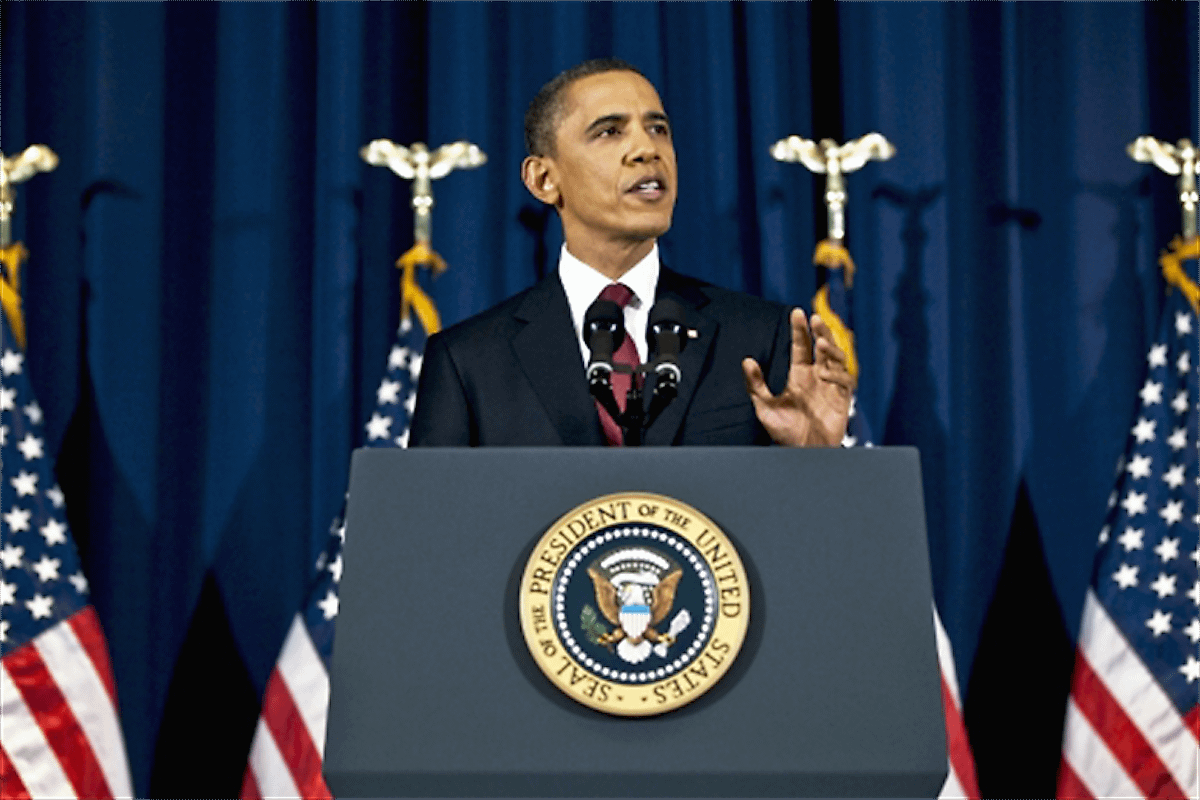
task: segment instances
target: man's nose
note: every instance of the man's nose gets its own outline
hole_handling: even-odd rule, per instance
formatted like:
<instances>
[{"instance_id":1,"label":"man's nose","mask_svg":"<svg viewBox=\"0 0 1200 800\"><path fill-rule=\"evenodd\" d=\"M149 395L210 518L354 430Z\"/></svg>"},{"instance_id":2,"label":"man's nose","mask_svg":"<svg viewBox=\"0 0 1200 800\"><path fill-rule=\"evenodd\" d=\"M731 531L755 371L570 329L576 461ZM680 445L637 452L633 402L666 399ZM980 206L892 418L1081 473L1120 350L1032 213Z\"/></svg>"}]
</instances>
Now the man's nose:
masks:
<instances>
[{"instance_id":1,"label":"man's nose","mask_svg":"<svg viewBox=\"0 0 1200 800\"><path fill-rule=\"evenodd\" d=\"M631 163L645 163L662 159L657 143L649 133L643 129L638 129L631 138L630 148L627 157Z\"/></svg>"}]
</instances>

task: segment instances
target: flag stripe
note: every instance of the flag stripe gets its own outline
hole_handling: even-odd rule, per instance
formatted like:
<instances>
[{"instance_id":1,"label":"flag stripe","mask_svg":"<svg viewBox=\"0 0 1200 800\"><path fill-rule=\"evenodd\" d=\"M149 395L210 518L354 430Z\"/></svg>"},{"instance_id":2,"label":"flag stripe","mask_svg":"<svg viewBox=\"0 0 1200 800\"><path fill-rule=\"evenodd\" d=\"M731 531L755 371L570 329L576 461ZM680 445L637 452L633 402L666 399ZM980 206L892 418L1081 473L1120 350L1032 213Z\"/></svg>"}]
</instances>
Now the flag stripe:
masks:
<instances>
[{"instance_id":1,"label":"flag stripe","mask_svg":"<svg viewBox=\"0 0 1200 800\"><path fill-rule=\"evenodd\" d=\"M117 696L115 682L103 632L97 615L93 607L89 605L68 620L80 643L88 655L96 672L102 681L113 707L117 708Z\"/></svg>"},{"instance_id":2,"label":"flag stripe","mask_svg":"<svg viewBox=\"0 0 1200 800\"><path fill-rule=\"evenodd\" d=\"M50 674L37 649L30 643L9 653L4 660L9 674L64 769L77 797L96 798L112 796L103 772L71 707Z\"/></svg>"},{"instance_id":3,"label":"flag stripe","mask_svg":"<svg viewBox=\"0 0 1200 800\"><path fill-rule=\"evenodd\" d=\"M59 624L33 640L44 665L75 715L104 774L106 784L112 791L114 797L128 797L132 795L120 726L108 692L89 655L77 637L73 626ZM81 627L89 627L86 621Z\"/></svg>"},{"instance_id":4,"label":"flag stripe","mask_svg":"<svg viewBox=\"0 0 1200 800\"><path fill-rule=\"evenodd\" d=\"M1193 735L1200 739L1200 704L1192 708L1184 718L1184 722L1185 728L1192 732ZM1198 772L1200 772L1200 764L1198 764Z\"/></svg>"},{"instance_id":5,"label":"flag stripe","mask_svg":"<svg viewBox=\"0 0 1200 800\"><path fill-rule=\"evenodd\" d=\"M10 761L30 795L41 798L75 797L75 792L37 721L31 713L7 668L7 657L0 667L0 737Z\"/></svg>"},{"instance_id":6,"label":"flag stripe","mask_svg":"<svg viewBox=\"0 0 1200 800\"><path fill-rule=\"evenodd\" d=\"M1109 748L1104 738L1100 736L1081 712L1073 696L1069 699L1064 729L1063 758L1093 797L1111 797L1134 798L1144 796L1138 786L1131 781L1130 777Z\"/></svg>"},{"instance_id":7,"label":"flag stripe","mask_svg":"<svg viewBox=\"0 0 1200 800\"><path fill-rule=\"evenodd\" d=\"M319 757L323 757L326 732L326 719L330 693L329 677L313 643L302 616L298 613L294 619L277 662L277 668L292 697L296 702L300 714Z\"/></svg>"},{"instance_id":8,"label":"flag stripe","mask_svg":"<svg viewBox=\"0 0 1200 800\"><path fill-rule=\"evenodd\" d=\"M947 747L950 767L966 797L976 799L980 797L972 754L964 723L959 709L954 702L950 687L944 677L941 682L947 741Z\"/></svg>"},{"instance_id":9,"label":"flag stripe","mask_svg":"<svg viewBox=\"0 0 1200 800\"><path fill-rule=\"evenodd\" d=\"M980 796L973 755L961 711L961 702L952 647L935 605L933 611L937 652L940 674L949 767L950 775L939 797L965 797L977 800Z\"/></svg>"},{"instance_id":10,"label":"flag stripe","mask_svg":"<svg viewBox=\"0 0 1200 800\"><path fill-rule=\"evenodd\" d=\"M947 683L955 708L961 708L961 697L957 679L955 662L951 643L935 606L933 612L938 661L943 680Z\"/></svg>"},{"instance_id":11,"label":"flag stripe","mask_svg":"<svg viewBox=\"0 0 1200 800\"><path fill-rule=\"evenodd\" d=\"M1094 796L1089 790L1069 764L1064 758L1060 765L1056 795L1059 800L1095 800Z\"/></svg>"},{"instance_id":12,"label":"flag stripe","mask_svg":"<svg viewBox=\"0 0 1200 800\"><path fill-rule=\"evenodd\" d=\"M1147 797L1183 797L1183 791L1169 773L1155 751L1091 667L1086 656L1079 652L1076 659L1072 698L1081 713L1107 742L1114 755L1124 769Z\"/></svg>"},{"instance_id":13,"label":"flag stripe","mask_svg":"<svg viewBox=\"0 0 1200 800\"><path fill-rule=\"evenodd\" d=\"M284 759L291 769L293 777L302 797L330 797L321 775L322 759L309 734L302 717L277 667L272 673L264 695L262 717L274 738Z\"/></svg>"},{"instance_id":14,"label":"flag stripe","mask_svg":"<svg viewBox=\"0 0 1200 800\"><path fill-rule=\"evenodd\" d=\"M1197 753L1200 744L1181 719L1177 709L1138 656L1129 646L1125 637L1101 604L1093 591L1089 590L1086 596L1079 643L1080 651L1102 680L1107 692L1126 713L1180 786L1196 787L1198 778ZM1073 686L1072 693L1080 690Z\"/></svg>"},{"instance_id":15,"label":"flag stripe","mask_svg":"<svg viewBox=\"0 0 1200 800\"><path fill-rule=\"evenodd\" d=\"M967 796L960 783L958 777L952 767L948 773L945 783L937 796L939 800L967 800Z\"/></svg>"},{"instance_id":16,"label":"flag stripe","mask_svg":"<svg viewBox=\"0 0 1200 800\"><path fill-rule=\"evenodd\" d=\"M260 791L256 780L254 771L249 762L244 774L243 782L239 796L243 800L262 800L262 795Z\"/></svg>"},{"instance_id":17,"label":"flag stripe","mask_svg":"<svg viewBox=\"0 0 1200 800\"><path fill-rule=\"evenodd\" d=\"M268 729L262 717L260 717L252 745L249 762L257 782L256 787L259 791L261 797L278 798L294 798L300 796L290 770L276 744L274 737Z\"/></svg>"},{"instance_id":18,"label":"flag stripe","mask_svg":"<svg viewBox=\"0 0 1200 800\"><path fill-rule=\"evenodd\" d=\"M0 744L0 797L4 800L30 800L30 796L11 762L9 760L3 746Z\"/></svg>"}]
</instances>

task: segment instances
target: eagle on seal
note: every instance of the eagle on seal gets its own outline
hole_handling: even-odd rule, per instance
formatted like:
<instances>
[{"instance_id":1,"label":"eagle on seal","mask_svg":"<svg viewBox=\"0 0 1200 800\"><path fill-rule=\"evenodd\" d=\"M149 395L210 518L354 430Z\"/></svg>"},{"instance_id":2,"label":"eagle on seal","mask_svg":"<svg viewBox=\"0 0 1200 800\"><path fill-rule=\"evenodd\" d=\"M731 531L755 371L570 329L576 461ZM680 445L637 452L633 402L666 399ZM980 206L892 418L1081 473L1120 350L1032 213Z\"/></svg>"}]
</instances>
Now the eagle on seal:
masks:
<instances>
[{"instance_id":1,"label":"eagle on seal","mask_svg":"<svg viewBox=\"0 0 1200 800\"><path fill-rule=\"evenodd\" d=\"M600 637L597 643L607 647L617 642L617 653L627 662L638 664L650 655L653 643L661 644L663 652L675 642L675 636L670 633L661 633L655 629L667 616L673 605L682 570L676 566L655 582L650 574L620 574L610 577L594 565L586 570L594 585L597 603L605 618L614 625L614 630Z\"/></svg>"}]
</instances>

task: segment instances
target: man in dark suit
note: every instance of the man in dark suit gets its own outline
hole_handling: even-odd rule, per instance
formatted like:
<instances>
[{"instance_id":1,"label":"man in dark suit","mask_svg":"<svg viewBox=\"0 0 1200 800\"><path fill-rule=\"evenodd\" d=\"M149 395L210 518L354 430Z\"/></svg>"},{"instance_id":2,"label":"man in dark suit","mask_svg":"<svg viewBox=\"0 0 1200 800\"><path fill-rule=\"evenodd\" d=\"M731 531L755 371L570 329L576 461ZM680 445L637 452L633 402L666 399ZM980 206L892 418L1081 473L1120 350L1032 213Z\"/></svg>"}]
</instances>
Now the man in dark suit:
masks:
<instances>
[{"instance_id":1,"label":"man in dark suit","mask_svg":"<svg viewBox=\"0 0 1200 800\"><path fill-rule=\"evenodd\" d=\"M599 445L619 443L613 421L591 400L585 375L588 351L581 334L584 312L603 293L623 306L625 325L639 361L647 360L646 330L649 307L668 296L684 308L692 332L678 361L682 374L678 396L645 432L646 445L781 444L799 446L834 446L841 442L847 423L853 380L827 326L814 314L811 326L802 311L710 285L669 270L659 263L657 240L670 226L676 195L677 170L670 125L655 88L633 66L611 59L586 62L561 74L540 90L525 118L527 157L522 165L522 180L536 198L555 207L562 222L565 242L558 269L535 287L428 339L409 441L410 446L548 445Z\"/></svg>"}]
</instances>

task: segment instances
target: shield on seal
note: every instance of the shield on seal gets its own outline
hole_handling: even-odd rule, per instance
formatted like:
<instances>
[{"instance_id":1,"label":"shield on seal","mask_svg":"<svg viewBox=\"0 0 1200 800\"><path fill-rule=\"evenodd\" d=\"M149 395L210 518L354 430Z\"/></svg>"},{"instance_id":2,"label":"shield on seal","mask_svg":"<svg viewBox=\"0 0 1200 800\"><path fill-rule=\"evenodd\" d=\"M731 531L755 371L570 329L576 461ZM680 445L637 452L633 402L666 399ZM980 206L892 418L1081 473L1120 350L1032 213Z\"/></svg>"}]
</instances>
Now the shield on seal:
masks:
<instances>
[{"instance_id":1,"label":"shield on seal","mask_svg":"<svg viewBox=\"0 0 1200 800\"><path fill-rule=\"evenodd\" d=\"M656 549L645 546L627 546L617 548L602 555L589 566L588 573L594 583L597 603L605 617L619 628L612 640L617 642L616 652L624 660L632 664L643 662L652 652L653 643L663 640L664 636L653 627L662 621L670 611L682 571L674 561Z\"/></svg>"}]
</instances>

